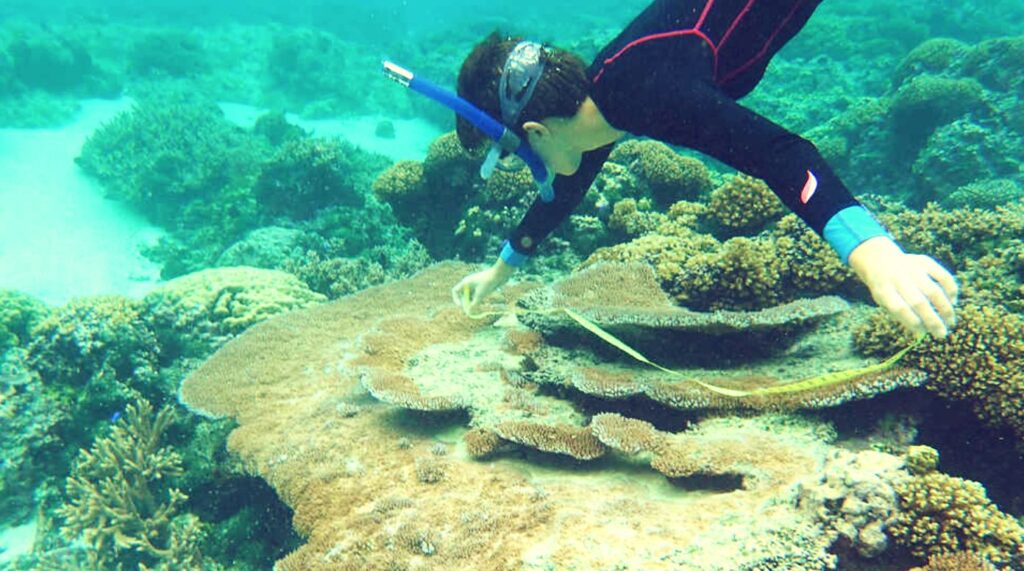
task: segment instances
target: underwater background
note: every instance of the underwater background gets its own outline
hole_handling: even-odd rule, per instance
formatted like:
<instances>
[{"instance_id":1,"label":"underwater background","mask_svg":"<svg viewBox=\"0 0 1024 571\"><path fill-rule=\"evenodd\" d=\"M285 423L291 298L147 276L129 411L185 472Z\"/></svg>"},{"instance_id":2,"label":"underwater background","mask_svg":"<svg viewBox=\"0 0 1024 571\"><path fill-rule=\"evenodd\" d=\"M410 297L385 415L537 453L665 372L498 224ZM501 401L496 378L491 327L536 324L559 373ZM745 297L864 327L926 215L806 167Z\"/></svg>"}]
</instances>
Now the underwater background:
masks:
<instances>
[{"instance_id":1,"label":"underwater background","mask_svg":"<svg viewBox=\"0 0 1024 571\"><path fill-rule=\"evenodd\" d=\"M805 28L773 60L763 81L742 103L815 143L847 185L909 251L930 255L956 274L961 286L957 326L947 339L916 342L877 310L851 271L760 182L692 151L642 139L619 143L583 203L477 320L452 305L451 285L493 258L536 194L523 168L479 180L479 159L458 146L451 113L385 80L379 62L389 58L450 88L468 50L494 29L545 41L592 58L648 2L294 1L5 1L0 4L0 569L449 570L910 570L1024 569L1024 10L1020 1L823 2ZM666 367L655 368L631 358L624 346Z\"/></svg>"}]
</instances>

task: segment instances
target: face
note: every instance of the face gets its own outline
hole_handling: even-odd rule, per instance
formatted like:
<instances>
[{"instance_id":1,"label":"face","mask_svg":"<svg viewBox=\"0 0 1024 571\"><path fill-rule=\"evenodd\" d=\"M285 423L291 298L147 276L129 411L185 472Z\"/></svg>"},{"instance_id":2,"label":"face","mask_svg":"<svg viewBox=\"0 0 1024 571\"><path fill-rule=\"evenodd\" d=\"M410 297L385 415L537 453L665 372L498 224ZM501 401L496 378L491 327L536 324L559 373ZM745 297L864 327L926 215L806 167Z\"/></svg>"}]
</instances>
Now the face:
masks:
<instances>
[{"instance_id":1,"label":"face","mask_svg":"<svg viewBox=\"0 0 1024 571\"><path fill-rule=\"evenodd\" d=\"M576 173L579 168L582 158L582 151L575 147L567 129L557 121L533 122L524 123L524 129L527 133L529 144L544 162L547 168L556 174L568 176Z\"/></svg>"}]
</instances>

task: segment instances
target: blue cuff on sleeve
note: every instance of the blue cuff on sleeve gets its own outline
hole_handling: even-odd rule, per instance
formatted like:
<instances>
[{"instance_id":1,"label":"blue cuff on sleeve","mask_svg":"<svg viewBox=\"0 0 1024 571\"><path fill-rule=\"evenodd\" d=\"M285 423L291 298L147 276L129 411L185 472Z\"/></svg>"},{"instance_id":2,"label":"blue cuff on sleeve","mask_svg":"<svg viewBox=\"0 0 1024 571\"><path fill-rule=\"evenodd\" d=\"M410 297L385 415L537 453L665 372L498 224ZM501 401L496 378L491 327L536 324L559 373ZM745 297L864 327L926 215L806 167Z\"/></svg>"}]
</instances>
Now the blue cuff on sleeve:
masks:
<instances>
[{"instance_id":1,"label":"blue cuff on sleeve","mask_svg":"<svg viewBox=\"0 0 1024 571\"><path fill-rule=\"evenodd\" d=\"M511 246L510 242L506 240L503 245L502 249L500 253L500 257L508 266L519 268L529 259L528 255L518 252Z\"/></svg>"},{"instance_id":2,"label":"blue cuff on sleeve","mask_svg":"<svg viewBox=\"0 0 1024 571\"><path fill-rule=\"evenodd\" d=\"M848 264L850 253L859 245L868 239L880 236L890 236L885 228L862 206L852 206L844 209L833 216L826 224L823 231L823 237L836 251L844 264Z\"/></svg>"}]
</instances>

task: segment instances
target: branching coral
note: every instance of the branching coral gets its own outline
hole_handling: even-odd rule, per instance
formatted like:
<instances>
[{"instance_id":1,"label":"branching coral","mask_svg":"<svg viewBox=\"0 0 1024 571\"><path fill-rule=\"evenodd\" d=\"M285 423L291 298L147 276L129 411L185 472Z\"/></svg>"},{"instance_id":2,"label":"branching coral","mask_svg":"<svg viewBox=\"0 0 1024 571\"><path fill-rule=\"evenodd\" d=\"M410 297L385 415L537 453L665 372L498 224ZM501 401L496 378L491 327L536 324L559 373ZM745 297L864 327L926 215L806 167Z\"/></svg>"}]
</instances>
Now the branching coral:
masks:
<instances>
[{"instance_id":1,"label":"branching coral","mask_svg":"<svg viewBox=\"0 0 1024 571\"><path fill-rule=\"evenodd\" d=\"M618 145L609 157L610 161L627 166L649 189L651 197L665 206L682 199L693 199L710 191L712 185L708 169L701 161L680 155L663 143L652 141L631 140Z\"/></svg>"},{"instance_id":2,"label":"branching coral","mask_svg":"<svg viewBox=\"0 0 1024 571\"><path fill-rule=\"evenodd\" d=\"M975 553L994 564L1015 567L1024 563L1024 528L1012 517L1001 512L987 497L984 487L979 483L928 470L894 482L894 489L899 498L900 510L891 521L888 530L894 541L907 548L915 555L922 557L965 551Z\"/></svg>"},{"instance_id":3,"label":"branching coral","mask_svg":"<svg viewBox=\"0 0 1024 571\"><path fill-rule=\"evenodd\" d=\"M49 310L42 302L26 294L10 290L0 290L0 357L7 349L20 345L28 340L28 334L37 323L47 316Z\"/></svg>"},{"instance_id":4,"label":"branching coral","mask_svg":"<svg viewBox=\"0 0 1024 571\"><path fill-rule=\"evenodd\" d=\"M783 205L767 185L762 180L743 175L735 175L711 193L708 208L708 216L718 225L732 234L751 234L762 230L767 223L779 217L784 211Z\"/></svg>"},{"instance_id":5,"label":"branching coral","mask_svg":"<svg viewBox=\"0 0 1024 571\"><path fill-rule=\"evenodd\" d=\"M386 159L362 151L350 144L338 140L315 138L305 138L284 143L272 158L262 164L259 176L253 187L254 194L271 215L285 215L299 220L310 218L319 209L334 205L361 207L364 201L363 193L369 185L373 175L386 166Z\"/></svg>"},{"instance_id":6,"label":"branching coral","mask_svg":"<svg viewBox=\"0 0 1024 571\"><path fill-rule=\"evenodd\" d=\"M164 434L174 418L173 408L166 407L155 415L147 401L128 406L123 420L114 426L110 435L97 439L90 450L82 450L67 482L68 503L58 511L64 522L62 532L70 540L81 538L91 549L91 558L100 568L112 569L124 566L164 570L203 568L198 546L202 534L198 518L181 511L188 496L173 486L173 479L182 474L181 460L177 453L162 444Z\"/></svg>"},{"instance_id":7,"label":"branching coral","mask_svg":"<svg viewBox=\"0 0 1024 571\"><path fill-rule=\"evenodd\" d=\"M926 372L929 378L926 387L945 398L967 402L981 419L993 425L1009 426L1019 435L1024 436L1024 319L1001 308L967 305L958 310L958 324L945 340L929 340L915 347L905 358L905 363ZM889 318L879 312L868 326L858 330L855 338L858 346L866 352L877 353L890 350L906 342L907 334Z\"/></svg>"},{"instance_id":8,"label":"branching coral","mask_svg":"<svg viewBox=\"0 0 1024 571\"><path fill-rule=\"evenodd\" d=\"M32 331L32 340L28 347L28 365L40 374L44 382L67 399L72 400L89 409L88 413L104 415L141 396L156 398L161 391L156 387L162 349L142 303L122 297L108 296L74 300L38 324Z\"/></svg>"}]
</instances>

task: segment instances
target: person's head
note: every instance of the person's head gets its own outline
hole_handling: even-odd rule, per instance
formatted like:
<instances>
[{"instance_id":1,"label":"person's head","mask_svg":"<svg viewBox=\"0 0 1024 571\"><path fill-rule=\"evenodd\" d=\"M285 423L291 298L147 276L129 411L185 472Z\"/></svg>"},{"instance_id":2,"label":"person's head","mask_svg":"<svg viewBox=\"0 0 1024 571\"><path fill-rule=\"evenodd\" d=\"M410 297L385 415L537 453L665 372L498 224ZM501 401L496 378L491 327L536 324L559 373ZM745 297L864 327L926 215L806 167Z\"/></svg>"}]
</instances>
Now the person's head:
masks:
<instances>
[{"instance_id":1,"label":"person's head","mask_svg":"<svg viewBox=\"0 0 1024 571\"><path fill-rule=\"evenodd\" d=\"M561 49L545 46L540 53L544 67L531 97L513 125L505 125L519 136L524 138L552 170L559 174L571 174L579 167L580 153L575 151L564 128L566 122L574 116L588 95L589 84L585 64L578 56ZM499 94L501 75L509 55L523 39L500 36L494 32L474 48L462 65L458 78L457 92L460 96L490 115L500 120L502 116ZM457 116L457 135L463 146L470 150L478 149L490 140L466 119Z\"/></svg>"}]
</instances>

